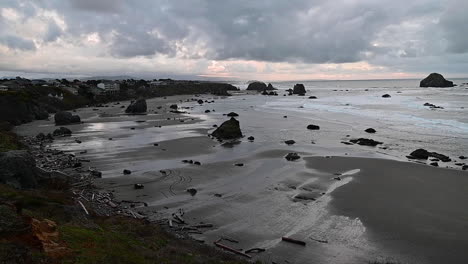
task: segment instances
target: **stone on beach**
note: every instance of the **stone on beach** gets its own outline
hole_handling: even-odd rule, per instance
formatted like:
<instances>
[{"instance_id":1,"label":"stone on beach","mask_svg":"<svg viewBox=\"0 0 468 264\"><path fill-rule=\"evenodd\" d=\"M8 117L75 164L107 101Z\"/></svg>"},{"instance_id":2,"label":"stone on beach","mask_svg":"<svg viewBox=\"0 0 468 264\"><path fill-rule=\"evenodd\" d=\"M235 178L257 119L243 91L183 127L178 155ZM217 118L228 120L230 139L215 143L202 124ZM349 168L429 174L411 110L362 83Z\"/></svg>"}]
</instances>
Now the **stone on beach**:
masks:
<instances>
[{"instance_id":1,"label":"stone on beach","mask_svg":"<svg viewBox=\"0 0 468 264\"><path fill-rule=\"evenodd\" d=\"M372 139L363 138L360 138L356 139L351 139L350 142L360 145L367 146L376 146L380 144L383 144L383 142L376 141Z\"/></svg>"},{"instance_id":2,"label":"stone on beach","mask_svg":"<svg viewBox=\"0 0 468 264\"><path fill-rule=\"evenodd\" d=\"M295 144L295 141L293 140L288 140L284 141L286 143L284 144L291 145Z\"/></svg>"},{"instance_id":3,"label":"stone on beach","mask_svg":"<svg viewBox=\"0 0 468 264\"><path fill-rule=\"evenodd\" d=\"M372 128L369 128L365 130L365 132L370 133L376 133L376 130Z\"/></svg>"},{"instance_id":4,"label":"stone on beach","mask_svg":"<svg viewBox=\"0 0 468 264\"><path fill-rule=\"evenodd\" d=\"M307 129L312 130L318 130L321 128L317 125L309 124L307 127Z\"/></svg>"},{"instance_id":5,"label":"stone on beach","mask_svg":"<svg viewBox=\"0 0 468 264\"><path fill-rule=\"evenodd\" d=\"M60 128L53 131L53 136L68 136L72 134L72 131L69 129L65 127L60 127Z\"/></svg>"},{"instance_id":6,"label":"stone on beach","mask_svg":"<svg viewBox=\"0 0 468 264\"><path fill-rule=\"evenodd\" d=\"M234 112L231 112L226 115L229 117L235 117L240 116L238 114Z\"/></svg>"},{"instance_id":7,"label":"stone on beach","mask_svg":"<svg viewBox=\"0 0 468 264\"><path fill-rule=\"evenodd\" d=\"M233 139L242 137L242 133L240 128L239 121L237 120L233 117L232 116L230 120L226 121L213 132L212 135L213 136L219 139Z\"/></svg>"},{"instance_id":8,"label":"stone on beach","mask_svg":"<svg viewBox=\"0 0 468 264\"><path fill-rule=\"evenodd\" d=\"M384 98L388 98L392 97L388 94L385 94L381 96Z\"/></svg>"},{"instance_id":9,"label":"stone on beach","mask_svg":"<svg viewBox=\"0 0 468 264\"><path fill-rule=\"evenodd\" d=\"M297 153L288 153L285 157L285 159L289 161L293 161L301 158L300 157Z\"/></svg>"},{"instance_id":10,"label":"stone on beach","mask_svg":"<svg viewBox=\"0 0 468 264\"><path fill-rule=\"evenodd\" d=\"M125 111L127 113L145 113L147 110L147 104L145 99L139 99L130 104Z\"/></svg>"}]
</instances>

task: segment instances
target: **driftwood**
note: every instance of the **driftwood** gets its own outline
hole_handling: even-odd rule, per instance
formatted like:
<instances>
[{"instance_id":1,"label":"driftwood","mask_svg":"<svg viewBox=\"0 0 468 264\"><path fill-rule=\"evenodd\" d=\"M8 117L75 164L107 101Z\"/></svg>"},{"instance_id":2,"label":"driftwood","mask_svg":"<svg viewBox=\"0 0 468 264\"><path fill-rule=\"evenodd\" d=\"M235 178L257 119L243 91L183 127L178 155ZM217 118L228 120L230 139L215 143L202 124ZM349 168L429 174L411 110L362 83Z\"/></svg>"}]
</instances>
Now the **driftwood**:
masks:
<instances>
[{"instance_id":1,"label":"driftwood","mask_svg":"<svg viewBox=\"0 0 468 264\"><path fill-rule=\"evenodd\" d=\"M282 237L282 241L284 241L288 242L293 243L304 246L306 245L306 242L299 240L294 239L286 237Z\"/></svg>"},{"instance_id":2,"label":"driftwood","mask_svg":"<svg viewBox=\"0 0 468 264\"><path fill-rule=\"evenodd\" d=\"M169 219L168 222L170 227L172 228L173 227L173 223L171 219Z\"/></svg>"},{"instance_id":3,"label":"driftwood","mask_svg":"<svg viewBox=\"0 0 468 264\"><path fill-rule=\"evenodd\" d=\"M262 248L251 248L253 249L246 250L245 253L258 253L263 252L266 250Z\"/></svg>"},{"instance_id":4,"label":"driftwood","mask_svg":"<svg viewBox=\"0 0 468 264\"><path fill-rule=\"evenodd\" d=\"M86 215L89 215L89 213L85 206L84 205L81 201L78 201L78 202L84 211L85 211Z\"/></svg>"},{"instance_id":5,"label":"driftwood","mask_svg":"<svg viewBox=\"0 0 468 264\"><path fill-rule=\"evenodd\" d=\"M171 215L177 220L183 224L185 223L185 222L182 217L176 214Z\"/></svg>"},{"instance_id":6,"label":"driftwood","mask_svg":"<svg viewBox=\"0 0 468 264\"><path fill-rule=\"evenodd\" d=\"M218 242L214 242L214 243L216 246L229 251L234 253L248 258L252 258L251 256L242 252L225 245L222 244Z\"/></svg>"},{"instance_id":7,"label":"driftwood","mask_svg":"<svg viewBox=\"0 0 468 264\"><path fill-rule=\"evenodd\" d=\"M208 223L206 224L200 224L192 226L195 228L209 228L213 227L213 224L208 224Z\"/></svg>"},{"instance_id":8,"label":"driftwood","mask_svg":"<svg viewBox=\"0 0 468 264\"><path fill-rule=\"evenodd\" d=\"M221 242L221 240L225 240L233 243L238 243L240 242L234 239L229 237L224 236L219 239Z\"/></svg>"}]
</instances>

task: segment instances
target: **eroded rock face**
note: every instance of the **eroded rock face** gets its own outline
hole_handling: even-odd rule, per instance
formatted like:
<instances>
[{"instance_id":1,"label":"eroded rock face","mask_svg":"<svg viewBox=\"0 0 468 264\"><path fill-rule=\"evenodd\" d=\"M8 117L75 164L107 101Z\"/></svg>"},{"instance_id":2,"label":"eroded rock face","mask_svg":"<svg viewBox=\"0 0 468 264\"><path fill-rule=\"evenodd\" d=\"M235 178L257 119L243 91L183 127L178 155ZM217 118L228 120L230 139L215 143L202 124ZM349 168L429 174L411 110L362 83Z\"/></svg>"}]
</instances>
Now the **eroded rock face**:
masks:
<instances>
[{"instance_id":1,"label":"eroded rock face","mask_svg":"<svg viewBox=\"0 0 468 264\"><path fill-rule=\"evenodd\" d=\"M268 88L266 84L262 82L253 82L249 84L247 90L261 91L268 90Z\"/></svg>"},{"instance_id":2,"label":"eroded rock face","mask_svg":"<svg viewBox=\"0 0 468 264\"><path fill-rule=\"evenodd\" d=\"M64 111L63 111L56 113L54 117L55 123L57 125L65 125L77 123L80 123L81 121L80 117L77 115L73 115L72 113Z\"/></svg>"},{"instance_id":3,"label":"eroded rock face","mask_svg":"<svg viewBox=\"0 0 468 264\"><path fill-rule=\"evenodd\" d=\"M242 133L240 128L239 121L232 117L230 120L226 121L213 132L212 135L213 136L219 139L233 139L242 137Z\"/></svg>"},{"instance_id":4,"label":"eroded rock face","mask_svg":"<svg viewBox=\"0 0 468 264\"><path fill-rule=\"evenodd\" d=\"M139 99L129 105L125 111L127 113L144 113L147 111L147 107L146 100L144 99Z\"/></svg>"},{"instance_id":5,"label":"eroded rock face","mask_svg":"<svg viewBox=\"0 0 468 264\"><path fill-rule=\"evenodd\" d=\"M14 150L16 151L0 152L0 183L7 184L12 186L16 188L33 188L37 187L38 183L38 176L40 176L40 173L36 167L34 157L25 150Z\"/></svg>"},{"instance_id":6,"label":"eroded rock face","mask_svg":"<svg viewBox=\"0 0 468 264\"><path fill-rule=\"evenodd\" d=\"M453 87L454 85L452 81L449 81L444 78L441 74L437 73L431 73L431 74L420 82L420 87Z\"/></svg>"}]
</instances>

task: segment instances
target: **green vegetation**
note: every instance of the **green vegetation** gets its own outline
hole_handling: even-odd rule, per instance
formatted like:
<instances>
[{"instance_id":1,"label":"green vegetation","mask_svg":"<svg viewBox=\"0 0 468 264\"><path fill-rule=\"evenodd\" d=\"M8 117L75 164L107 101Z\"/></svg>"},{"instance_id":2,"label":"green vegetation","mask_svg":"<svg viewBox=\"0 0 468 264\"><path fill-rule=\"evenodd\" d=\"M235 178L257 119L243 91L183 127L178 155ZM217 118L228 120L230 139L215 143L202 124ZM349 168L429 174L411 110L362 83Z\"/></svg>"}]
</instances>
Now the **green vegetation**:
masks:
<instances>
[{"instance_id":1,"label":"green vegetation","mask_svg":"<svg viewBox=\"0 0 468 264\"><path fill-rule=\"evenodd\" d=\"M57 223L60 241L54 241L65 247L66 254L58 259L50 257L36 245L31 242L32 238L22 239L33 235L30 228L22 228L17 235L10 231L8 236L3 236L0 227L0 262L11 259L20 259L26 263L75 263L80 264L103 263L133 263L137 264L156 263L163 263L167 264L176 263L218 263L235 264L248 263L231 255L193 241L179 239L163 230L158 225L142 220L118 216L114 217L85 217L80 208L76 206L67 194L60 191L42 189L25 191L12 188L5 185L0 185L0 206L6 210L0 223L11 223L13 220L17 222L30 217L40 220L49 219ZM22 208L22 216L11 212L11 205ZM30 224L26 220L23 224ZM4 225L6 229L9 225Z\"/></svg>"},{"instance_id":2,"label":"green vegetation","mask_svg":"<svg viewBox=\"0 0 468 264\"><path fill-rule=\"evenodd\" d=\"M3 152L11 150L16 150L21 149L21 145L17 137L14 133L6 131L1 131L0 129L0 152Z\"/></svg>"}]
</instances>

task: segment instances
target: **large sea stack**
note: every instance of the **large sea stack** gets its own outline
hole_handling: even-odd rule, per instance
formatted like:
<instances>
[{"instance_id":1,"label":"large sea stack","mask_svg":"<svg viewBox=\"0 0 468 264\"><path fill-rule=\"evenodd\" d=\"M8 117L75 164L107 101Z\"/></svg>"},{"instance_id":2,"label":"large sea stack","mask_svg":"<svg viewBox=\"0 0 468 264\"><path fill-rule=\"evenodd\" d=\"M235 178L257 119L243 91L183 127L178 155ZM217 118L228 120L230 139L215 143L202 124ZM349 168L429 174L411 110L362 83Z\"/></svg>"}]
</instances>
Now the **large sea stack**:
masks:
<instances>
[{"instance_id":1,"label":"large sea stack","mask_svg":"<svg viewBox=\"0 0 468 264\"><path fill-rule=\"evenodd\" d=\"M431 74L420 82L420 87L453 87L454 85L452 81L449 81L444 78L441 74L437 73L431 73Z\"/></svg>"},{"instance_id":2,"label":"large sea stack","mask_svg":"<svg viewBox=\"0 0 468 264\"><path fill-rule=\"evenodd\" d=\"M247 90L259 91L263 91L268 89L267 85L265 83L261 82L253 82L249 84Z\"/></svg>"},{"instance_id":3,"label":"large sea stack","mask_svg":"<svg viewBox=\"0 0 468 264\"><path fill-rule=\"evenodd\" d=\"M131 114L140 113L144 113L147 111L147 107L146 100L144 99L139 99L129 105L125 111L127 113L133 113Z\"/></svg>"},{"instance_id":4,"label":"large sea stack","mask_svg":"<svg viewBox=\"0 0 468 264\"><path fill-rule=\"evenodd\" d=\"M306 93L305 86L302 84L295 84L293 90L293 94L304 95Z\"/></svg>"},{"instance_id":5,"label":"large sea stack","mask_svg":"<svg viewBox=\"0 0 468 264\"><path fill-rule=\"evenodd\" d=\"M226 121L213 132L212 135L213 136L219 139L233 139L242 137L242 133L240 129L239 121L232 117L230 120Z\"/></svg>"}]
</instances>

